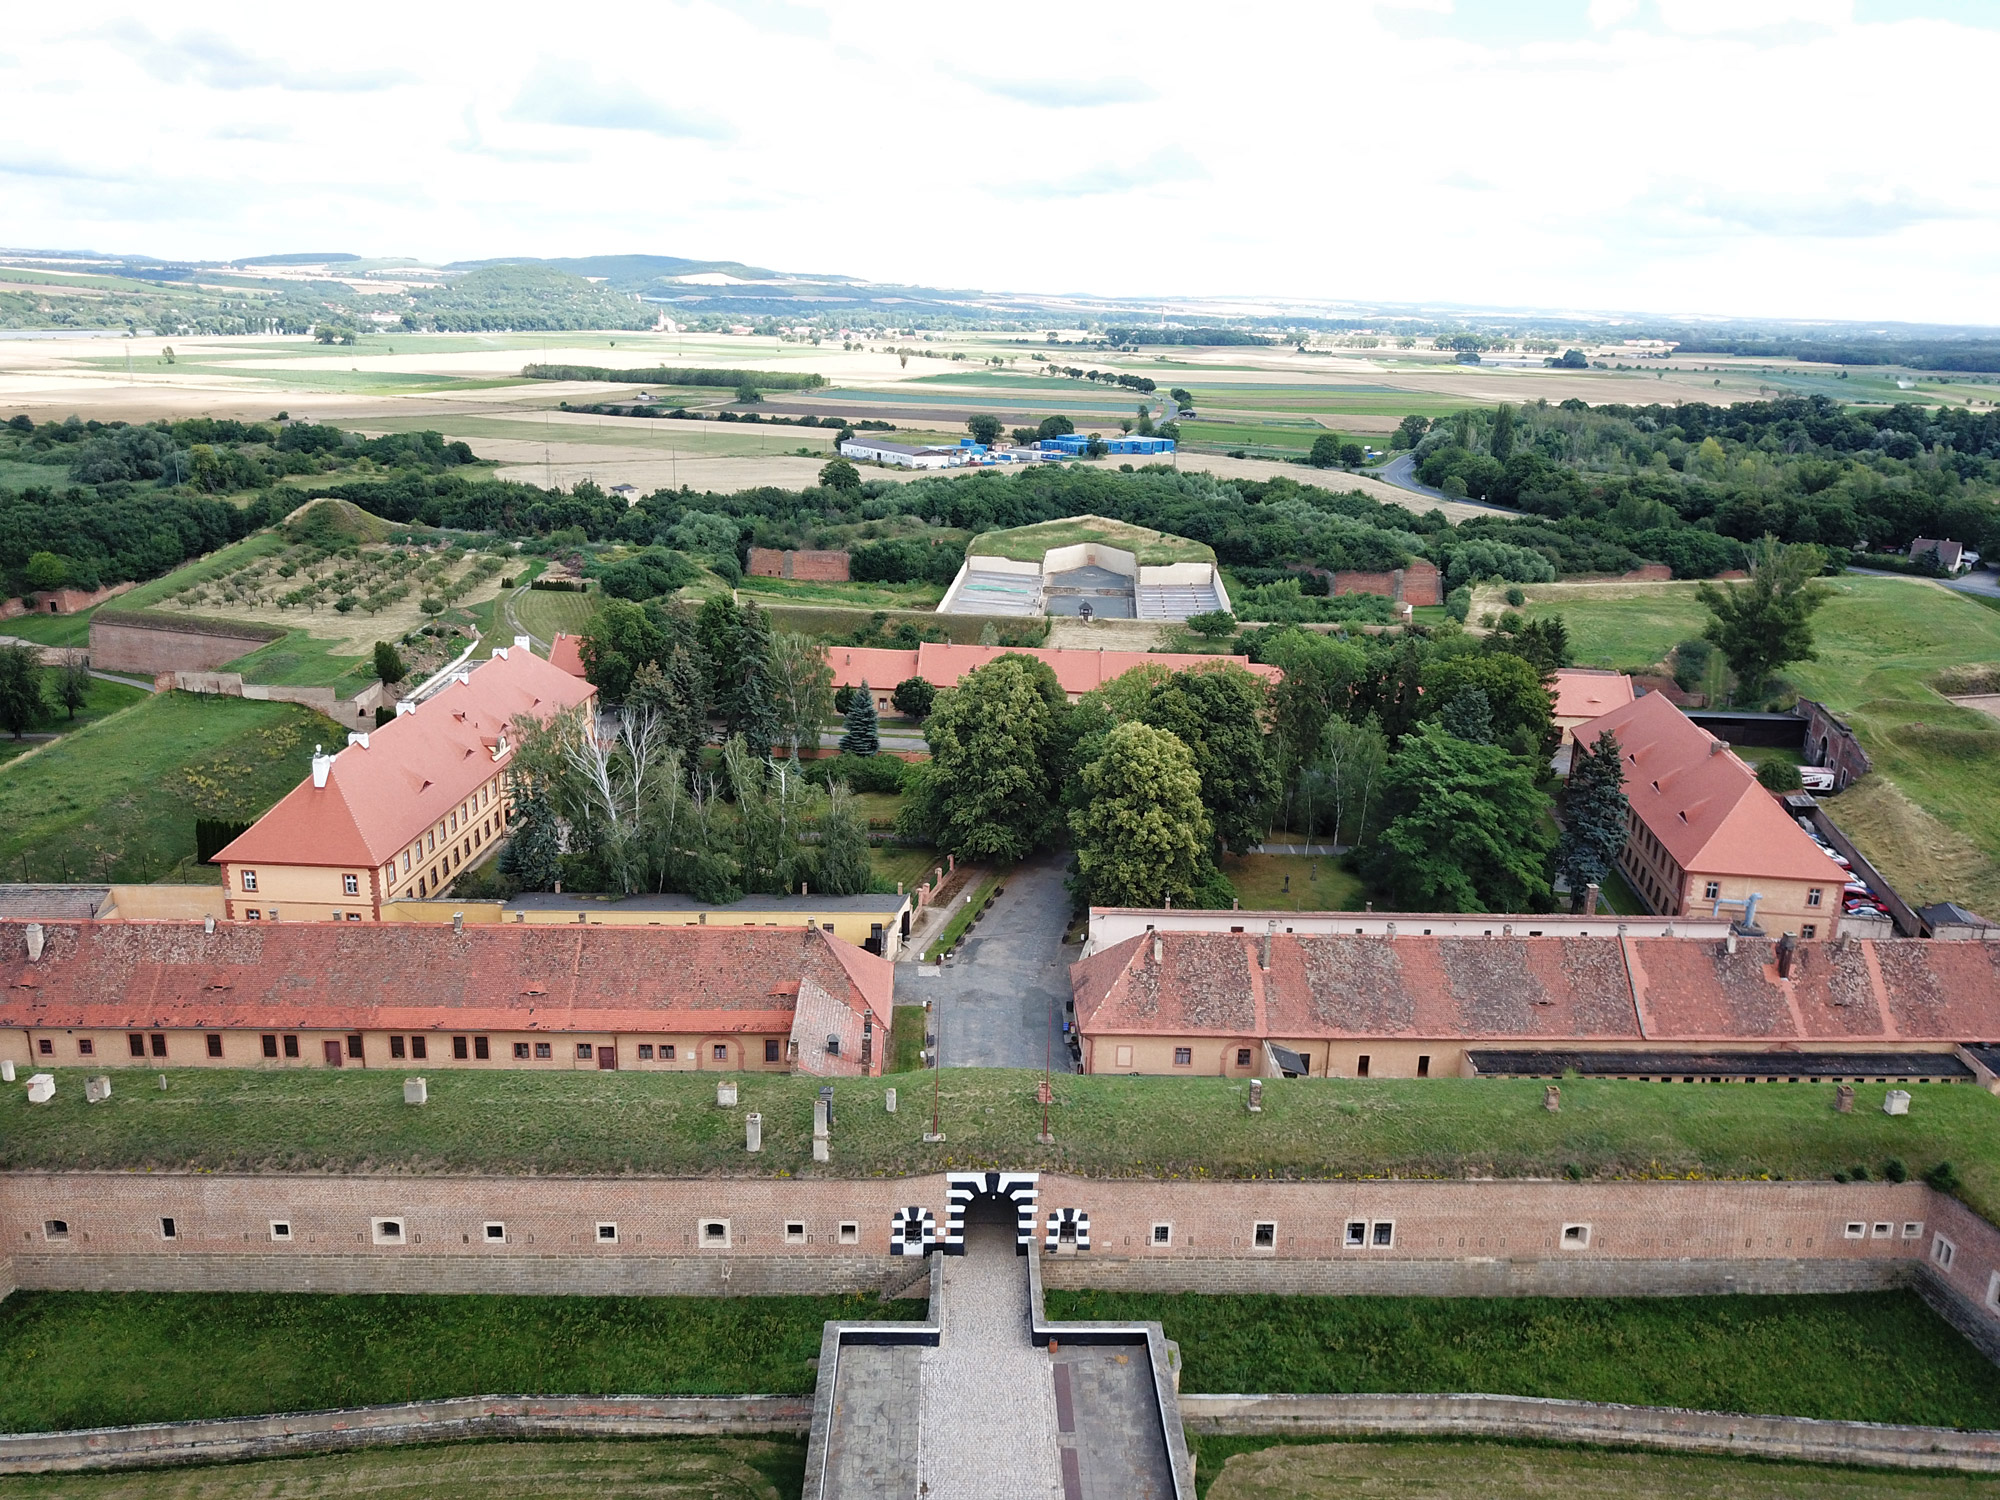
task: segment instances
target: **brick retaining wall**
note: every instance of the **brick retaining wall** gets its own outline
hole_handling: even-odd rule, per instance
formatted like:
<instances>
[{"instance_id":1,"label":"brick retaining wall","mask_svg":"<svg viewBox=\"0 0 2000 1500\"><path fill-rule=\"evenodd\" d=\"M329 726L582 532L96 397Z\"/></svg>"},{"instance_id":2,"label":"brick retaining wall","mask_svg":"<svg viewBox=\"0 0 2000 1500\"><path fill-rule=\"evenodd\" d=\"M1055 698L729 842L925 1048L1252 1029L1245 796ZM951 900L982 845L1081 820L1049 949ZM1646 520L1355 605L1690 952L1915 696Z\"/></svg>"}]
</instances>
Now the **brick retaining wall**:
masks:
<instances>
[{"instance_id":1,"label":"brick retaining wall","mask_svg":"<svg viewBox=\"0 0 2000 1500\"><path fill-rule=\"evenodd\" d=\"M149 675L174 671L205 671L244 656L284 633L278 630L254 637L236 633L210 633L194 622L182 627L113 622L93 617L90 626L89 649L92 665L96 670L137 672Z\"/></svg>"},{"instance_id":2,"label":"brick retaining wall","mask_svg":"<svg viewBox=\"0 0 2000 1500\"><path fill-rule=\"evenodd\" d=\"M364 1448L482 1438L548 1438L675 1437L807 1432L813 1408L810 1396L751 1396L737 1397L524 1397L484 1396L296 1414L34 1434L0 1434L0 1474L115 1469L175 1464L214 1463Z\"/></svg>"},{"instance_id":3,"label":"brick retaining wall","mask_svg":"<svg viewBox=\"0 0 2000 1500\"><path fill-rule=\"evenodd\" d=\"M1304 1435L1526 1438L1900 1468L2000 1472L2000 1433L1768 1416L1757 1416L1488 1395L1181 1395L1179 1408L1188 1432L1205 1435Z\"/></svg>"}]
</instances>

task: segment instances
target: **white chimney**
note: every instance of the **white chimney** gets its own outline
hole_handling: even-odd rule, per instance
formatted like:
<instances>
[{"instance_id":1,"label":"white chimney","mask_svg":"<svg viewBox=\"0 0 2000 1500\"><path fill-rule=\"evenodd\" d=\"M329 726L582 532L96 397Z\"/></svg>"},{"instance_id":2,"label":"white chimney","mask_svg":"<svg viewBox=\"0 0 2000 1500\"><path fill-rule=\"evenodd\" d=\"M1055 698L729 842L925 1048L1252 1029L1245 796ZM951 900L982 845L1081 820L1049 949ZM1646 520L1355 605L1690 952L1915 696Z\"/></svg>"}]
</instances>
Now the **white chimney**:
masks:
<instances>
[{"instance_id":1,"label":"white chimney","mask_svg":"<svg viewBox=\"0 0 2000 1500\"><path fill-rule=\"evenodd\" d=\"M531 651L532 643L531 637L527 635L518 635L513 638L513 647L524 651Z\"/></svg>"},{"instance_id":2,"label":"white chimney","mask_svg":"<svg viewBox=\"0 0 2000 1500\"><path fill-rule=\"evenodd\" d=\"M365 750L369 748L369 734L365 732L350 732L348 736L348 746L358 745Z\"/></svg>"},{"instance_id":3,"label":"white chimney","mask_svg":"<svg viewBox=\"0 0 2000 1500\"><path fill-rule=\"evenodd\" d=\"M503 660L507 659L509 647L495 647L490 654L493 659Z\"/></svg>"},{"instance_id":4,"label":"white chimney","mask_svg":"<svg viewBox=\"0 0 2000 1500\"><path fill-rule=\"evenodd\" d=\"M323 746L316 745L311 764L313 784L316 789L324 789L327 783L334 757L323 753Z\"/></svg>"},{"instance_id":5,"label":"white chimney","mask_svg":"<svg viewBox=\"0 0 2000 1500\"><path fill-rule=\"evenodd\" d=\"M216 918L211 914L204 916L204 931L205 935L213 935L216 924Z\"/></svg>"},{"instance_id":6,"label":"white chimney","mask_svg":"<svg viewBox=\"0 0 2000 1500\"><path fill-rule=\"evenodd\" d=\"M1152 963L1156 966L1163 962L1164 954L1164 945L1163 940L1157 933L1152 940Z\"/></svg>"},{"instance_id":7,"label":"white chimney","mask_svg":"<svg viewBox=\"0 0 2000 1500\"><path fill-rule=\"evenodd\" d=\"M414 714L418 705L412 700L405 699L397 701L395 705L395 716L400 717L406 714Z\"/></svg>"},{"instance_id":8,"label":"white chimney","mask_svg":"<svg viewBox=\"0 0 2000 1500\"><path fill-rule=\"evenodd\" d=\"M45 935L43 925L37 921L25 924L24 932L29 962L39 962L44 950Z\"/></svg>"}]
</instances>

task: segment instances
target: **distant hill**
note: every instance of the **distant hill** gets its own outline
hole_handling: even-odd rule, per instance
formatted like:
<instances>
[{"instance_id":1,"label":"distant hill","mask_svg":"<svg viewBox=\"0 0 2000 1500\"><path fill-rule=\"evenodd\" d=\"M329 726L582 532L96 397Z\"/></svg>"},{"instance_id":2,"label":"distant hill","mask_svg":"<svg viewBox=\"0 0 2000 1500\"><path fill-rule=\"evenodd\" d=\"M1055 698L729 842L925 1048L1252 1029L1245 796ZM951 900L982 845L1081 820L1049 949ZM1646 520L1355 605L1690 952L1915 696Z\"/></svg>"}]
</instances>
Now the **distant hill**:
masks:
<instances>
[{"instance_id":1,"label":"distant hill","mask_svg":"<svg viewBox=\"0 0 2000 1500\"><path fill-rule=\"evenodd\" d=\"M679 276L709 273L718 273L746 280L762 281L779 279L781 273L732 261L698 260L667 256L633 254L566 258L515 257L456 262L441 268L448 271L471 271L502 265L536 265L549 267L588 279L601 280L617 290L638 291L656 282Z\"/></svg>"},{"instance_id":2,"label":"distant hill","mask_svg":"<svg viewBox=\"0 0 2000 1500\"><path fill-rule=\"evenodd\" d=\"M361 255L350 253L285 253L235 259L232 264L245 266L256 265L279 266L345 263L362 259Z\"/></svg>"}]
</instances>

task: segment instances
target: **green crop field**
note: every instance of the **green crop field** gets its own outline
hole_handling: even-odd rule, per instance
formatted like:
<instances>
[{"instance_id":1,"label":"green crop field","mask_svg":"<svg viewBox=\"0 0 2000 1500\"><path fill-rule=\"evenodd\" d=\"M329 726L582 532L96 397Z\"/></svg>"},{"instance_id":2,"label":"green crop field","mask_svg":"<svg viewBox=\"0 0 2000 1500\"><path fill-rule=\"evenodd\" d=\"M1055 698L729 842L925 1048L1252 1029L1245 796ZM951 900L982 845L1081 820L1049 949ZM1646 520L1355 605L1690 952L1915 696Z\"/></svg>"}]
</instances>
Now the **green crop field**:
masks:
<instances>
[{"instance_id":1,"label":"green crop field","mask_svg":"<svg viewBox=\"0 0 2000 1500\"><path fill-rule=\"evenodd\" d=\"M310 1410L482 1394L669 1394L800 1393L812 1390L823 1321L836 1318L922 1318L925 1302L856 1295L816 1297L647 1297L18 1292L0 1304L0 1340L15 1362L0 1392L0 1431L42 1431Z\"/></svg>"},{"instance_id":2,"label":"green crop field","mask_svg":"<svg viewBox=\"0 0 2000 1500\"><path fill-rule=\"evenodd\" d=\"M1699 1455L1614 1451L1581 1447L1464 1441L1321 1442L1264 1438L1195 1438L1189 1445L1198 1456L1197 1491L1206 1500L1458 1500L1661 1500L1989 1500L2000 1495L2000 1478L1903 1470L1874 1470Z\"/></svg>"},{"instance_id":3,"label":"green crop field","mask_svg":"<svg viewBox=\"0 0 2000 1500\"><path fill-rule=\"evenodd\" d=\"M914 1175L967 1166L1057 1170L1100 1176L1340 1178L1500 1176L1623 1179L1827 1179L1837 1170L1924 1172L1951 1161L1972 1207L2000 1219L2000 1100L1973 1086L1911 1083L1912 1112L1892 1118L1880 1110L1888 1085L1858 1085L1854 1114L1836 1114L1831 1085L1672 1085L1581 1079L1565 1082L1560 1114L1543 1109L1543 1083L1509 1079L1297 1080L1266 1084L1261 1115L1247 1114L1245 1079L1060 1076L1055 1080L1053 1146L1039 1147L1038 1071L952 1069L940 1081L948 1144L925 1146L915 1121L881 1111L878 1083L841 1079L832 1085L847 1108L828 1172L836 1176ZM172 1090L120 1089L108 1103L86 1107L80 1070L59 1070L54 1101L31 1107L20 1090L0 1095L0 1170L484 1171L549 1173L811 1174L811 1119L819 1078L743 1074L741 1107L764 1115L764 1152L744 1158L739 1112L717 1108L705 1075L454 1070L433 1068L425 1110L403 1107L399 1072L359 1069L266 1072L199 1068L177 1072Z\"/></svg>"},{"instance_id":4,"label":"green crop field","mask_svg":"<svg viewBox=\"0 0 2000 1500\"><path fill-rule=\"evenodd\" d=\"M434 1447L394 1448L216 1466L112 1473L0 1477L0 1500L302 1500L492 1500L499 1496L555 1500L797 1500L804 1484L805 1439L775 1436L762 1438L468 1443Z\"/></svg>"},{"instance_id":5,"label":"green crop field","mask_svg":"<svg viewBox=\"0 0 2000 1500\"><path fill-rule=\"evenodd\" d=\"M2000 798L2000 727L1990 717L1952 704L1928 684L1945 667L2000 663L2000 612L1928 581L1844 575L1828 580L1833 596L1814 618L1819 659L1792 664L1783 674L1805 696L1824 702L1852 725L1874 762L1876 773L1830 802L1832 815L1911 901L1957 900L1977 910L2000 909ZM1659 662L1677 641L1698 635L1706 617L1692 584L1594 587L1553 584L1526 588L1531 613L1560 612L1570 629L1578 664L1635 669Z\"/></svg>"},{"instance_id":6,"label":"green crop field","mask_svg":"<svg viewBox=\"0 0 2000 1500\"><path fill-rule=\"evenodd\" d=\"M1057 1319L1157 1320L1182 1349L1184 1392L1370 1392L1485 1393L1776 1415L1982 1429L2000 1427L2000 1371L1910 1291L1790 1296L1579 1298L1442 1298L1158 1295L1078 1291L1047 1293L1047 1313Z\"/></svg>"},{"instance_id":7,"label":"green crop field","mask_svg":"<svg viewBox=\"0 0 2000 1500\"><path fill-rule=\"evenodd\" d=\"M204 816L247 821L260 814L307 774L314 743L344 744L344 735L333 723L298 705L161 692L96 722L32 755L0 767L0 874L9 879L43 881L217 879L218 871L195 863L194 820Z\"/></svg>"}]
</instances>

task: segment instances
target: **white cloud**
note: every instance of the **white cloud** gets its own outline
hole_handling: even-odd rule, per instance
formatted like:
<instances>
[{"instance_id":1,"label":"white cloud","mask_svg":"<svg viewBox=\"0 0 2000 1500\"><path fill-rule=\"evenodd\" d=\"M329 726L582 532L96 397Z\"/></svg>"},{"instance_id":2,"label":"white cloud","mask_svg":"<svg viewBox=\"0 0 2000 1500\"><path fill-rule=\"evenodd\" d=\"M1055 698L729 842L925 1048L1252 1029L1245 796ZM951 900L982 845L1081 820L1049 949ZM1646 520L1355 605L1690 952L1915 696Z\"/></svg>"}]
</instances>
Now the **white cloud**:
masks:
<instances>
[{"instance_id":1,"label":"white cloud","mask_svg":"<svg viewBox=\"0 0 2000 1500\"><path fill-rule=\"evenodd\" d=\"M1655 0L1663 23L1672 31L1701 34L1754 31L1796 24L1829 28L1847 25L1852 20L1852 0Z\"/></svg>"},{"instance_id":2,"label":"white cloud","mask_svg":"<svg viewBox=\"0 0 2000 1500\"><path fill-rule=\"evenodd\" d=\"M1157 90L1138 79L1129 77L1080 80L1073 81L1028 76L985 79L981 85L988 93L1020 102L1051 108L1087 108L1148 101L1158 98Z\"/></svg>"},{"instance_id":3,"label":"white cloud","mask_svg":"<svg viewBox=\"0 0 2000 1500\"><path fill-rule=\"evenodd\" d=\"M725 121L673 107L639 86L620 82L600 83L587 67L544 64L528 78L507 114L511 119L535 123L603 130L636 131L668 139L723 140L732 133Z\"/></svg>"},{"instance_id":4,"label":"white cloud","mask_svg":"<svg viewBox=\"0 0 2000 1500\"><path fill-rule=\"evenodd\" d=\"M153 77L169 84L189 83L224 91L270 87L305 92L370 92L412 81L412 75L399 68L370 67L348 70L317 64L293 64L267 52L251 52L213 31L185 31L168 39L158 38L140 22L126 20L106 28L114 43Z\"/></svg>"},{"instance_id":5,"label":"white cloud","mask_svg":"<svg viewBox=\"0 0 2000 1500\"><path fill-rule=\"evenodd\" d=\"M1588 19L1593 28L1602 29L1625 22L1636 16L1639 10L1639 0L1589 0Z\"/></svg>"}]
</instances>

